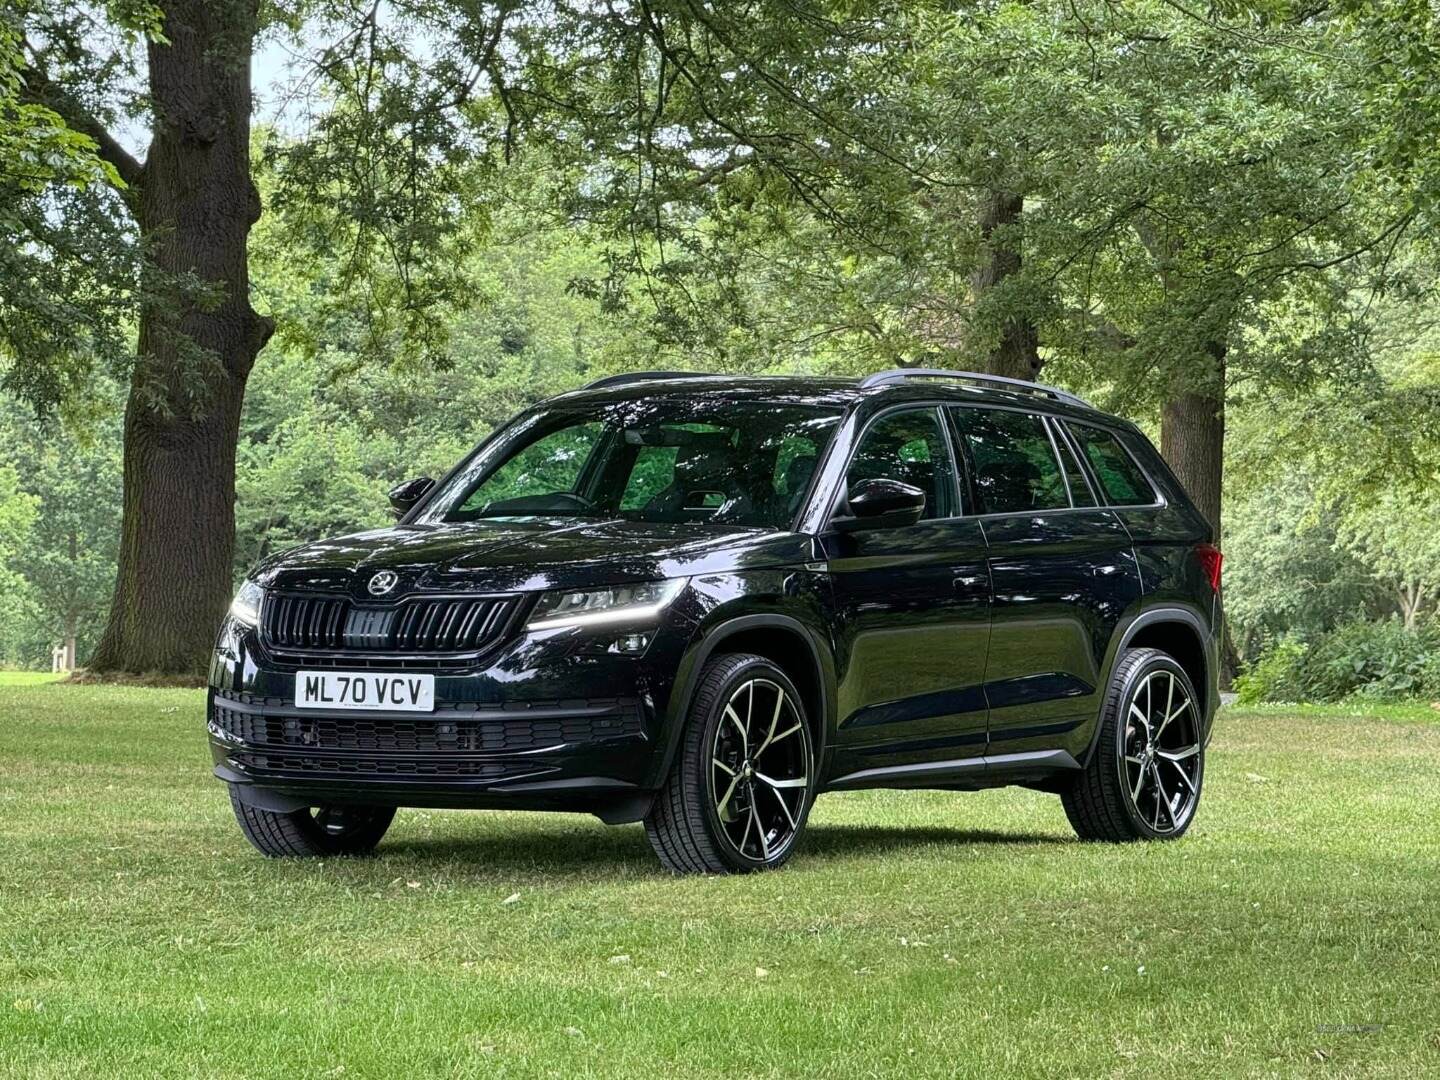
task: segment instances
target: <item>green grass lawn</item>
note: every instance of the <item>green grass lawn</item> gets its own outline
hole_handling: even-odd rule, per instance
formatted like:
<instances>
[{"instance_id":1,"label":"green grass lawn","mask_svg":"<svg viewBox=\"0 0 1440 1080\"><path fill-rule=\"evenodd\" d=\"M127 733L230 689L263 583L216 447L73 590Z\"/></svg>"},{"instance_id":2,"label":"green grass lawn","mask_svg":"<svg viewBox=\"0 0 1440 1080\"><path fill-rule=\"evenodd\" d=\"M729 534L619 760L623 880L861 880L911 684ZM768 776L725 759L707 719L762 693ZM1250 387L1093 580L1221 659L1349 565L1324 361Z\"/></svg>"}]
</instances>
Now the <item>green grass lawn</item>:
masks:
<instances>
[{"instance_id":1,"label":"green grass lawn","mask_svg":"<svg viewBox=\"0 0 1440 1080\"><path fill-rule=\"evenodd\" d=\"M1076 843L1055 798L1021 790L980 793L855 793L822 797L795 861L781 873L723 880L662 877L639 827L608 828L586 817L403 810L375 860L281 863L263 860L244 843L207 761L200 692L26 684L0 679L0 1076L25 1076L759 1075L1148 1075L1417 1076L1440 1069L1440 719L1274 710L1221 715L1197 825L1180 843L1116 847Z\"/></svg>"},{"instance_id":2,"label":"green grass lawn","mask_svg":"<svg viewBox=\"0 0 1440 1080\"><path fill-rule=\"evenodd\" d=\"M28 671L0 670L0 688L23 686L36 686L60 680L65 678L65 674L53 674L48 672Z\"/></svg>"}]
</instances>

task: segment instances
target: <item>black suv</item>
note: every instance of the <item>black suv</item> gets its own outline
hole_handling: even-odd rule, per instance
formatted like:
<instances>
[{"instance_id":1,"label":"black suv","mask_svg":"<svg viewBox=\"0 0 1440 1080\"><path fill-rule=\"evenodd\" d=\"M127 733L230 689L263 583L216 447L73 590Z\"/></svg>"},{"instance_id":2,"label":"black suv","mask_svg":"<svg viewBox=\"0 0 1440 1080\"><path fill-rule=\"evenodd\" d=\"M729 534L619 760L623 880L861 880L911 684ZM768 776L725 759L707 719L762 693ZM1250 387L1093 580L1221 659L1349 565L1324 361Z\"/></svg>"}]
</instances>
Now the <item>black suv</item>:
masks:
<instances>
[{"instance_id":1,"label":"black suv","mask_svg":"<svg viewBox=\"0 0 1440 1080\"><path fill-rule=\"evenodd\" d=\"M1108 841L1179 837L1196 814L1216 694L1219 558L1210 527L1138 429L1054 388L966 373L902 369L854 381L645 373L610 377L532 408L492 435L438 484L423 477L394 489L397 525L303 546L266 560L243 585L220 632L210 676L208 727L215 764L246 837L267 856L363 853L377 845L399 806L584 810L612 823L642 821L659 859L674 872L729 872L774 867L790 857L817 793L871 787L971 789L1018 784L1058 794L1080 837Z\"/></svg>"}]
</instances>

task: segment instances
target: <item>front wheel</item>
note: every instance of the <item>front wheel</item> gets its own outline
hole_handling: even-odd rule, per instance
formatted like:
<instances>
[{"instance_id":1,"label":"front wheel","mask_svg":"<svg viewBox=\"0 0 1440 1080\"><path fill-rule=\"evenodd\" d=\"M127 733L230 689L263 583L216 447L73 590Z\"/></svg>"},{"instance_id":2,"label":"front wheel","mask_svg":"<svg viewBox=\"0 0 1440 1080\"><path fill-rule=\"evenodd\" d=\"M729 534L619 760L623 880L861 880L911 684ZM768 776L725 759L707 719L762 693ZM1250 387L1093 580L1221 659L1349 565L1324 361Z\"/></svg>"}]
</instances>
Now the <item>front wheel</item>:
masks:
<instances>
[{"instance_id":1,"label":"front wheel","mask_svg":"<svg viewBox=\"0 0 1440 1080\"><path fill-rule=\"evenodd\" d=\"M1172 839L1181 836L1190 826L1199 803L1204 773L1203 727L1200 701L1184 669L1169 655L1157 649L1143 648L1126 651L1117 663L1100 717L1100 734L1088 765L1062 797L1067 816L1081 839L1117 842L1145 839Z\"/></svg>"},{"instance_id":2,"label":"front wheel","mask_svg":"<svg viewBox=\"0 0 1440 1080\"><path fill-rule=\"evenodd\" d=\"M771 869L788 860L805 824L815 780L811 735L800 696L785 672L763 657L734 653L714 659L705 667L691 705L677 759L645 822L648 838L663 864L674 873L729 873Z\"/></svg>"},{"instance_id":3,"label":"front wheel","mask_svg":"<svg viewBox=\"0 0 1440 1080\"><path fill-rule=\"evenodd\" d=\"M244 803L231 785L230 792L232 807L241 830L254 847L266 856L295 858L363 855L372 852L388 829L395 815L395 807L357 806L331 806L302 809L286 813L266 810Z\"/></svg>"}]
</instances>

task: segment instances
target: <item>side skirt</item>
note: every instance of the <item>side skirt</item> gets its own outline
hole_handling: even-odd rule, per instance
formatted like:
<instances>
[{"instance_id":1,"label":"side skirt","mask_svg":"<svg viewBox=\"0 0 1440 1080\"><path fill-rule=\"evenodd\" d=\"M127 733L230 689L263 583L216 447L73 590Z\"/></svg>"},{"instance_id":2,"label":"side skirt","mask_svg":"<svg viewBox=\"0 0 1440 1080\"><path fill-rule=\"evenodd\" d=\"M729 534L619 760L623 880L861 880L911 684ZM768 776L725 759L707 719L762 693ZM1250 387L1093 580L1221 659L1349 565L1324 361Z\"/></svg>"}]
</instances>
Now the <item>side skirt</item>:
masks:
<instances>
[{"instance_id":1,"label":"side skirt","mask_svg":"<svg viewBox=\"0 0 1440 1080\"><path fill-rule=\"evenodd\" d=\"M992 755L954 760L864 769L835 778L825 785L825 790L849 790L867 788L932 788L968 790L1011 785L1041 785L1080 770L1080 765L1070 753L1064 750L1044 750Z\"/></svg>"}]
</instances>

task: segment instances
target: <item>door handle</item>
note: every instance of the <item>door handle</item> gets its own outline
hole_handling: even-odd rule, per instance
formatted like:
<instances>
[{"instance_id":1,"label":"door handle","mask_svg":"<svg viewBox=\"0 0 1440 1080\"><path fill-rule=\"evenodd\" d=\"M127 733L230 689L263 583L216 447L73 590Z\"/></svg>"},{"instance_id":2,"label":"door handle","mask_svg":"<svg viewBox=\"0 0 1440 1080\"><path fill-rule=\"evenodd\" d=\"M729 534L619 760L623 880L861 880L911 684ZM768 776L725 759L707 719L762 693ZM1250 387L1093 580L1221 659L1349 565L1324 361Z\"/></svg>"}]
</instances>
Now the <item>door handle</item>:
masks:
<instances>
[{"instance_id":1,"label":"door handle","mask_svg":"<svg viewBox=\"0 0 1440 1080\"><path fill-rule=\"evenodd\" d=\"M988 579L986 575L976 574L971 575L957 575L953 580L953 584L957 590L971 590L977 587L988 583Z\"/></svg>"}]
</instances>

